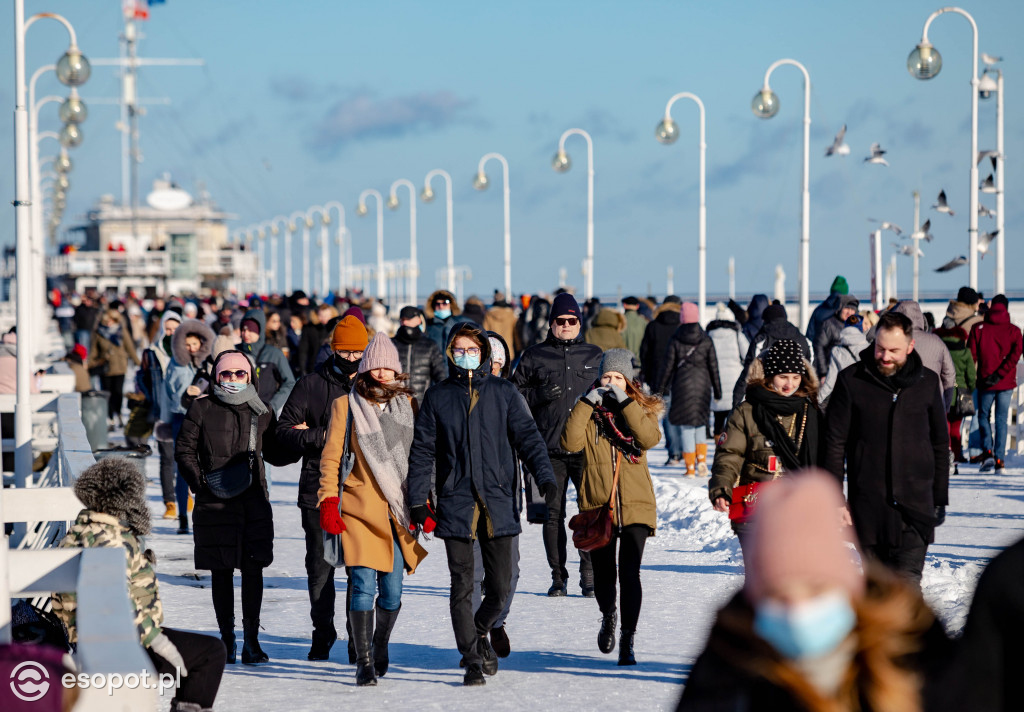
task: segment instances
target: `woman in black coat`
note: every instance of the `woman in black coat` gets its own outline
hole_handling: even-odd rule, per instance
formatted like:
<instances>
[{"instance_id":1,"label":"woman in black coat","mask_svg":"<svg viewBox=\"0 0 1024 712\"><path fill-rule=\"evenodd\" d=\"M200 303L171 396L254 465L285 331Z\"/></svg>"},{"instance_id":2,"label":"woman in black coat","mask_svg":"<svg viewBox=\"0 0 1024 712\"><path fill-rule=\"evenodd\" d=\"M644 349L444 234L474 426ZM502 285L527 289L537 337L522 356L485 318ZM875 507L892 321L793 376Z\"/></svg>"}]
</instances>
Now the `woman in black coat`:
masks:
<instances>
[{"instance_id":1,"label":"woman in black coat","mask_svg":"<svg viewBox=\"0 0 1024 712\"><path fill-rule=\"evenodd\" d=\"M687 302L682 305L680 325L669 344L657 392L670 397L669 422L673 425L682 427L683 453L688 475L707 476L707 448L705 432L709 421L712 392L716 400L723 396L714 344L698 323L698 310L695 304Z\"/></svg>"},{"instance_id":2,"label":"woman in black coat","mask_svg":"<svg viewBox=\"0 0 1024 712\"><path fill-rule=\"evenodd\" d=\"M187 412L176 445L175 457L181 474L195 494L193 517L196 569L210 569L213 601L221 637L228 651L227 662L235 663L233 570L241 569L244 642L241 662L251 664L269 661L257 641L263 589L263 569L273 561L274 528L263 459L277 466L289 463L278 456L275 438L275 415L259 398L256 385L255 366L251 358L240 351L228 350L220 354L213 365L216 381L210 395L197 398ZM218 488L218 475L222 475L222 488ZM255 440L251 442L255 417Z\"/></svg>"}]
</instances>

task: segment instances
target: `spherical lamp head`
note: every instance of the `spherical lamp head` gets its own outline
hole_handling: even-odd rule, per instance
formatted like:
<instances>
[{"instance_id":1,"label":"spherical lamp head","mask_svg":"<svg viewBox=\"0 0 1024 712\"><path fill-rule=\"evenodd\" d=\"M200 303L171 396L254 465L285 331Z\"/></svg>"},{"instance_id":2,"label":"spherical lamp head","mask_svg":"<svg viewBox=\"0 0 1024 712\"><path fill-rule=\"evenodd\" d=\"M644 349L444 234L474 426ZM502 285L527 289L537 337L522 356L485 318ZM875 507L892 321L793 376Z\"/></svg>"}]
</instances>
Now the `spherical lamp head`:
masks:
<instances>
[{"instance_id":1,"label":"spherical lamp head","mask_svg":"<svg viewBox=\"0 0 1024 712\"><path fill-rule=\"evenodd\" d=\"M364 201L360 201L356 208L356 215L362 217L368 215L368 209Z\"/></svg>"},{"instance_id":2,"label":"spherical lamp head","mask_svg":"<svg viewBox=\"0 0 1024 712\"><path fill-rule=\"evenodd\" d=\"M429 185L425 185L420 195L421 199L424 203L429 203L433 201L436 196L433 190Z\"/></svg>"},{"instance_id":3,"label":"spherical lamp head","mask_svg":"<svg viewBox=\"0 0 1024 712\"><path fill-rule=\"evenodd\" d=\"M564 149L559 149L552 160L552 168L557 172L563 173L568 171L571 167L571 161L567 153Z\"/></svg>"},{"instance_id":4,"label":"spherical lamp head","mask_svg":"<svg viewBox=\"0 0 1024 712\"><path fill-rule=\"evenodd\" d=\"M275 236L275 237L279 235L280 231L279 225L275 224L271 226L271 235Z\"/></svg>"},{"instance_id":5,"label":"spherical lamp head","mask_svg":"<svg viewBox=\"0 0 1024 712\"><path fill-rule=\"evenodd\" d=\"M68 173L72 168L73 164L66 152L62 150L60 154L54 158L53 162L55 171L58 173Z\"/></svg>"},{"instance_id":6,"label":"spherical lamp head","mask_svg":"<svg viewBox=\"0 0 1024 712\"><path fill-rule=\"evenodd\" d=\"M85 121L88 115L86 104L77 95L77 93L74 93L62 102L59 108L59 116L62 122L72 124L79 124Z\"/></svg>"},{"instance_id":7,"label":"spherical lamp head","mask_svg":"<svg viewBox=\"0 0 1024 712\"><path fill-rule=\"evenodd\" d=\"M311 229L313 227L314 223L312 217L308 216L307 215L304 221L304 224L307 229Z\"/></svg>"},{"instance_id":8,"label":"spherical lamp head","mask_svg":"<svg viewBox=\"0 0 1024 712\"><path fill-rule=\"evenodd\" d=\"M59 140L62 146L69 148L74 148L81 144L83 137L81 130L76 124L65 124L59 134Z\"/></svg>"},{"instance_id":9,"label":"spherical lamp head","mask_svg":"<svg viewBox=\"0 0 1024 712\"><path fill-rule=\"evenodd\" d=\"M679 138L679 131L678 126L675 121L667 117L657 124L655 133L656 139L663 144L672 144Z\"/></svg>"},{"instance_id":10,"label":"spherical lamp head","mask_svg":"<svg viewBox=\"0 0 1024 712\"><path fill-rule=\"evenodd\" d=\"M922 80L928 80L938 75L942 66L942 59L940 53L929 42L923 41L908 55L907 66L908 70L913 77Z\"/></svg>"},{"instance_id":11,"label":"spherical lamp head","mask_svg":"<svg viewBox=\"0 0 1024 712\"><path fill-rule=\"evenodd\" d=\"M780 106L778 97L770 88L766 87L758 92L753 99L751 105L752 112L759 118L766 119L773 117L778 113Z\"/></svg>"},{"instance_id":12,"label":"spherical lamp head","mask_svg":"<svg viewBox=\"0 0 1024 712\"><path fill-rule=\"evenodd\" d=\"M69 178L65 175L58 175L58 176L55 182L55 185L62 190L67 191L70 185Z\"/></svg>"},{"instance_id":13,"label":"spherical lamp head","mask_svg":"<svg viewBox=\"0 0 1024 712\"><path fill-rule=\"evenodd\" d=\"M387 199L385 204L388 209L392 210L396 210L400 207L400 202L396 194L391 193Z\"/></svg>"},{"instance_id":14,"label":"spherical lamp head","mask_svg":"<svg viewBox=\"0 0 1024 712\"><path fill-rule=\"evenodd\" d=\"M61 56L56 65L56 73L59 81L67 86L80 86L87 81L91 73L91 66L87 59L76 46L72 46Z\"/></svg>"},{"instance_id":15,"label":"spherical lamp head","mask_svg":"<svg viewBox=\"0 0 1024 712\"><path fill-rule=\"evenodd\" d=\"M473 182L473 187L478 190L482 191L488 188L489 184L489 179L485 172L481 170L475 176Z\"/></svg>"}]
</instances>

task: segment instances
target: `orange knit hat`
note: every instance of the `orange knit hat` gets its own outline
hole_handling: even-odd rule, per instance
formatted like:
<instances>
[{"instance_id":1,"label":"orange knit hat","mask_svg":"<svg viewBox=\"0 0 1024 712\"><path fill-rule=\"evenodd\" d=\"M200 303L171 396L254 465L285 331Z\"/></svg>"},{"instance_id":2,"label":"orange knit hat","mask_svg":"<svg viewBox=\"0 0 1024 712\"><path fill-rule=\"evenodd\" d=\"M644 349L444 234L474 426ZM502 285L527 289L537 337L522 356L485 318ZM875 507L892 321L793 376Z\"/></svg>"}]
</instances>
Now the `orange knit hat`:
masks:
<instances>
[{"instance_id":1,"label":"orange knit hat","mask_svg":"<svg viewBox=\"0 0 1024 712\"><path fill-rule=\"evenodd\" d=\"M367 348L368 340L366 328L356 317L350 315L345 317L336 325L331 338L331 350L336 351L363 351Z\"/></svg>"}]
</instances>

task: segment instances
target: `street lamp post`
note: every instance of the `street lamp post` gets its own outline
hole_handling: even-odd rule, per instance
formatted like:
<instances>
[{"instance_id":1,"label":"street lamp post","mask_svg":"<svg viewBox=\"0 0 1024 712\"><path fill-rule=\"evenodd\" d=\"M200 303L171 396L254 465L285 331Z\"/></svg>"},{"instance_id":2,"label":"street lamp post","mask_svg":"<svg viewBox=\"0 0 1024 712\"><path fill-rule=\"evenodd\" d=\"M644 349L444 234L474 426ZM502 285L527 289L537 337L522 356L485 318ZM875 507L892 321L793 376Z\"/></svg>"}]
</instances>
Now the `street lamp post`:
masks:
<instances>
[{"instance_id":1,"label":"street lamp post","mask_svg":"<svg viewBox=\"0 0 1024 712\"><path fill-rule=\"evenodd\" d=\"M360 195L356 211L358 216L364 216L368 214L368 210L365 201L368 196L373 196L376 200L377 212L377 256L376 295L378 299L383 302L386 295L386 280L384 270L383 245L383 214L384 200L380 192L375 189L364 189Z\"/></svg>"},{"instance_id":2,"label":"street lamp post","mask_svg":"<svg viewBox=\"0 0 1024 712\"><path fill-rule=\"evenodd\" d=\"M587 178L588 208L587 217L587 243L586 256L584 264L585 288L585 299L589 300L593 295L594 222L593 216L594 198L594 181L593 142L589 133L582 129L573 128L564 132L560 138L558 150L552 162L552 167L558 172L567 172L571 166L570 159L564 148L566 140L569 136L576 134L582 136L587 142L588 169Z\"/></svg>"},{"instance_id":3,"label":"street lamp post","mask_svg":"<svg viewBox=\"0 0 1024 712\"><path fill-rule=\"evenodd\" d=\"M291 286L290 269L291 265L290 250L290 238L289 226L290 222L289 218L283 215L279 215L270 219L269 222L272 236L282 235L282 241L284 252L282 263L282 276L279 281L275 275L275 286L277 290L281 290L284 296L290 296L291 292L290 288Z\"/></svg>"},{"instance_id":4,"label":"street lamp post","mask_svg":"<svg viewBox=\"0 0 1024 712\"><path fill-rule=\"evenodd\" d=\"M996 207L995 212L996 230L995 293L1005 293L1005 257L1004 252L1005 238L1004 191L1004 165L1005 161L1004 144L1004 88L1002 69L987 67L979 80L979 96L983 99L990 98L992 94L996 93L996 137L995 178ZM996 79L992 79L991 72L996 73Z\"/></svg>"},{"instance_id":5,"label":"street lamp post","mask_svg":"<svg viewBox=\"0 0 1024 712\"><path fill-rule=\"evenodd\" d=\"M672 106L678 99L690 99L699 107L699 212L698 235L698 303L700 318L705 319L706 297L706 117L704 104L698 96L689 92L682 92L671 97L667 103L663 120L658 124L655 134L658 141L665 144L675 143L679 135L679 129L671 115Z\"/></svg>"},{"instance_id":6,"label":"street lamp post","mask_svg":"<svg viewBox=\"0 0 1024 712\"><path fill-rule=\"evenodd\" d=\"M320 217L320 234L318 238L318 244L320 248L321 266L319 278L319 289L317 293L321 299L326 295L328 278L327 274L328 266L327 225L329 221L324 206L314 205L307 209L305 220L307 232L313 227L313 216L317 213ZM308 234L304 247L305 251L304 260L304 270L308 273L304 276L308 285L311 278L309 263L310 259Z\"/></svg>"},{"instance_id":7,"label":"street lamp post","mask_svg":"<svg viewBox=\"0 0 1024 712\"><path fill-rule=\"evenodd\" d=\"M433 169L425 175L424 187L421 193L421 199L428 204L436 197L431 184L432 179L436 176L440 176L444 178L446 185L446 225L447 237L446 241L447 253L447 290L454 295L456 287L455 282L453 229L453 207L452 180L449 173L441 169Z\"/></svg>"},{"instance_id":8,"label":"street lamp post","mask_svg":"<svg viewBox=\"0 0 1024 712\"><path fill-rule=\"evenodd\" d=\"M511 303L513 298L511 283L511 247L510 224L510 199L509 166L507 159L501 153L491 152L483 156L478 163L478 170L473 183L475 188L479 190L485 190L491 182L485 172L485 165L490 160L497 160L502 164L503 178L504 226L504 286L506 299Z\"/></svg>"},{"instance_id":9,"label":"street lamp post","mask_svg":"<svg viewBox=\"0 0 1024 712\"><path fill-rule=\"evenodd\" d=\"M343 294L347 286L345 277L346 251L345 234L346 230L345 217L345 209L339 201L331 200L324 204L322 213L324 226L331 224L330 212L333 208L338 214L338 226L335 241L338 248L339 292ZM329 253L325 242L323 259L326 265ZM329 268L325 266L323 271L329 283ZM325 292L330 290L325 281Z\"/></svg>"},{"instance_id":10,"label":"street lamp post","mask_svg":"<svg viewBox=\"0 0 1024 712\"><path fill-rule=\"evenodd\" d=\"M292 213L287 220L285 239L285 291L289 296L292 292L292 280L293 276L292 263L292 252L291 239L297 229L301 219L304 233L303 240L305 246L304 255L308 255L309 228L306 222L306 213L300 210ZM308 261L304 260L304 269L306 273L303 278L308 278ZM300 289L307 290L309 286L303 283Z\"/></svg>"},{"instance_id":11,"label":"street lamp post","mask_svg":"<svg viewBox=\"0 0 1024 712\"><path fill-rule=\"evenodd\" d=\"M942 68L941 55L928 40L928 29L935 18L944 13L951 12L959 14L968 20L971 26L973 42L972 50L971 97L971 145L969 179L969 283L972 288L978 289L978 173L977 164L978 142L978 27L972 16L963 9L956 7L946 7L935 11L927 19L923 28L921 41L908 56L907 67L911 75L918 79L927 80L936 76Z\"/></svg>"},{"instance_id":12,"label":"street lamp post","mask_svg":"<svg viewBox=\"0 0 1024 712\"><path fill-rule=\"evenodd\" d=\"M809 217L810 210L809 191L809 170L810 114L810 100L811 84L809 74L804 65L794 59L781 59L771 64L766 72L762 89L755 96L752 102L752 110L757 117L767 119L777 114L779 109L779 99L771 89L769 83L772 72L779 66L790 65L797 67L802 72L804 79L803 155L801 230L799 273L800 329L806 329L810 317L809 300Z\"/></svg>"},{"instance_id":13,"label":"street lamp post","mask_svg":"<svg viewBox=\"0 0 1024 712\"><path fill-rule=\"evenodd\" d=\"M410 270L408 278L408 298L413 305L418 304L417 297L418 258L417 253L417 237L416 202L417 194L416 187L409 179L396 179L391 185L387 202L387 207L396 211L400 204L397 194L398 187L403 186L408 189L410 202Z\"/></svg>"}]
</instances>

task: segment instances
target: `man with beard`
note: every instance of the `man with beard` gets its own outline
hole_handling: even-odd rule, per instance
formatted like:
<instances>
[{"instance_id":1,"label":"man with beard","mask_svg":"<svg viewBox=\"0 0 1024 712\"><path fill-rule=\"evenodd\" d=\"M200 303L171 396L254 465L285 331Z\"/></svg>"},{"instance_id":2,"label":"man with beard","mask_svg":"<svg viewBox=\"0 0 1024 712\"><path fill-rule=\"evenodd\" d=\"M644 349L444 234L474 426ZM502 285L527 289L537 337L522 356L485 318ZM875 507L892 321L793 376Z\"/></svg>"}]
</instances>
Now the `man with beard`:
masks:
<instances>
[{"instance_id":1,"label":"man with beard","mask_svg":"<svg viewBox=\"0 0 1024 712\"><path fill-rule=\"evenodd\" d=\"M848 483L848 511L843 518L853 523L864 551L919 586L928 544L934 540L934 528L944 521L948 495L948 431L936 373L924 367L914 348L913 323L903 314L888 312L879 319L874 345L860 353L860 361L840 372L829 404L824 465L842 484L845 458Z\"/></svg>"}]
</instances>

